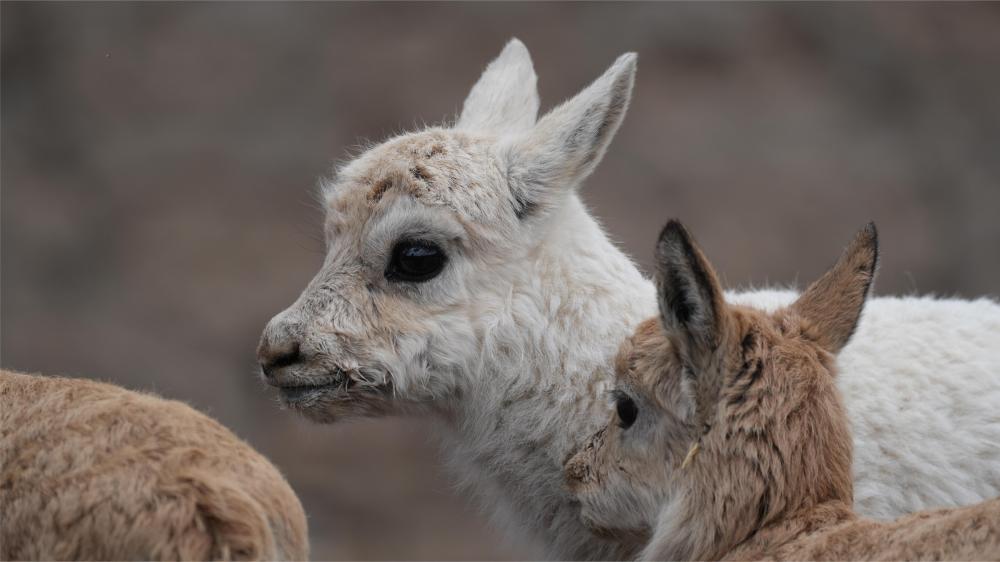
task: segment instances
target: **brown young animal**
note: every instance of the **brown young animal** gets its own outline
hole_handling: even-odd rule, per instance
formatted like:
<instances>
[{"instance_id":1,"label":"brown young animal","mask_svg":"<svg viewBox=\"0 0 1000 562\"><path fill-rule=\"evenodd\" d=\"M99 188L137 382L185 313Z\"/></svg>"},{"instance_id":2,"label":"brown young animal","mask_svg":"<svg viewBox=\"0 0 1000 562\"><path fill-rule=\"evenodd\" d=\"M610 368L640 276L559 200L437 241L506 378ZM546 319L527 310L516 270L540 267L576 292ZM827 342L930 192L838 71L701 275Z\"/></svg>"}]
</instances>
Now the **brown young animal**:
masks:
<instances>
[{"instance_id":1,"label":"brown young animal","mask_svg":"<svg viewBox=\"0 0 1000 562\"><path fill-rule=\"evenodd\" d=\"M1000 500L996 499L969 507L921 512L890 523L861 519L852 510L852 443L848 422L835 381L835 356L854 333L878 263L875 225L870 225L858 234L837 264L790 306L771 313L726 303L715 273L684 227L674 220L665 227L657 246L660 319L647 320L622 347L616 367L616 411L610 423L566 462L566 479L581 503L581 516L594 532L646 544L645 559L1000 559Z\"/></svg>"},{"instance_id":2,"label":"brown young animal","mask_svg":"<svg viewBox=\"0 0 1000 562\"><path fill-rule=\"evenodd\" d=\"M300 560L309 557L305 514L294 492L272 464L220 424L184 404L94 381L35 376L0 370L0 560Z\"/></svg>"}]
</instances>

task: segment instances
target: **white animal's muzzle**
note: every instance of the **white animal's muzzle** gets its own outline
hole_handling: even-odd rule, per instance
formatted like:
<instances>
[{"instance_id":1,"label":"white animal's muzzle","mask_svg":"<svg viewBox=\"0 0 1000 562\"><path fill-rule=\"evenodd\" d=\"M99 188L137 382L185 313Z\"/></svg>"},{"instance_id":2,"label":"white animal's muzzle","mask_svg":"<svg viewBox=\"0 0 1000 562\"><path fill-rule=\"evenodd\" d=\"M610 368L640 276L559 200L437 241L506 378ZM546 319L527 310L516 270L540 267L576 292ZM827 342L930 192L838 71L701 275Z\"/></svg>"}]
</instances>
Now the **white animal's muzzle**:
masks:
<instances>
[{"instance_id":1,"label":"white animal's muzzle","mask_svg":"<svg viewBox=\"0 0 1000 562\"><path fill-rule=\"evenodd\" d=\"M358 417L383 415L392 409L393 396L391 380L385 372L361 368L350 353L354 346L301 320L303 316L293 307L273 317L264 329L257 352L263 380L269 385L278 389L281 402L284 406L301 412L314 420L327 423L346 417Z\"/></svg>"},{"instance_id":2,"label":"white animal's muzzle","mask_svg":"<svg viewBox=\"0 0 1000 562\"><path fill-rule=\"evenodd\" d=\"M342 369L332 364L327 355L310 351L303 337L304 331L299 323L289 320L289 314L281 313L270 321L263 332L257 351L257 356L265 382L270 385L279 389L282 401L290 405L306 401L314 395L324 390L330 390L348 385L348 381Z\"/></svg>"}]
</instances>

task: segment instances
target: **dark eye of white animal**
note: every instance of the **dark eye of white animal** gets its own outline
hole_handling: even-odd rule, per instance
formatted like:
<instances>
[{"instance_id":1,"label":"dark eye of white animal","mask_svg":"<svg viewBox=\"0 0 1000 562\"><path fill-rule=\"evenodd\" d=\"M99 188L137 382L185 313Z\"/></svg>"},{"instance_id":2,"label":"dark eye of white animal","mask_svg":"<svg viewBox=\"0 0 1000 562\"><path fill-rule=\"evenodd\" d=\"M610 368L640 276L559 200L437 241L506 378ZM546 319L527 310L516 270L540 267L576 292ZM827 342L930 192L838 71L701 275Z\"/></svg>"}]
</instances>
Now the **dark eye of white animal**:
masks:
<instances>
[{"instance_id":1,"label":"dark eye of white animal","mask_svg":"<svg viewBox=\"0 0 1000 562\"><path fill-rule=\"evenodd\" d=\"M404 240L395 245L385 275L390 281L417 282L422 282L432 279L442 271L447 260L446 256L439 246L431 242L416 240Z\"/></svg>"},{"instance_id":2,"label":"dark eye of white animal","mask_svg":"<svg viewBox=\"0 0 1000 562\"><path fill-rule=\"evenodd\" d=\"M615 402L618 419L618 424L622 429L627 429L635 423L638 413L638 408L633 399L625 393L617 393Z\"/></svg>"}]
</instances>

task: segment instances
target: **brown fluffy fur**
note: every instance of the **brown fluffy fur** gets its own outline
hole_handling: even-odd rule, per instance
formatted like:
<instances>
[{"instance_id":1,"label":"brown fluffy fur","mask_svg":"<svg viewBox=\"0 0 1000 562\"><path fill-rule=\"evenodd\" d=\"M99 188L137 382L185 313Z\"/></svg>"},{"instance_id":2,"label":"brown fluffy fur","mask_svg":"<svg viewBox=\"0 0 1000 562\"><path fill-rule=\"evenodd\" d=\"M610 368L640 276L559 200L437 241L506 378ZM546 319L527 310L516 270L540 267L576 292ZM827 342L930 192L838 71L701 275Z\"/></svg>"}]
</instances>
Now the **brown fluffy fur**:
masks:
<instances>
[{"instance_id":1,"label":"brown fluffy fur","mask_svg":"<svg viewBox=\"0 0 1000 562\"><path fill-rule=\"evenodd\" d=\"M0 560L112 560L307 559L308 547L306 519L300 502L281 474L270 462L220 424L184 404L90 380L55 378L0 371Z\"/></svg>"},{"instance_id":2,"label":"brown fluffy fur","mask_svg":"<svg viewBox=\"0 0 1000 562\"><path fill-rule=\"evenodd\" d=\"M921 512L890 523L861 519L852 512L852 444L847 418L835 380L834 358L853 333L874 275L878 244L873 225L860 233L836 266L787 308L771 313L726 304L712 268L682 226L675 222L661 236L659 280L662 318L646 321L622 347L617 364L618 390L633 397L647 425L624 430L615 419L566 464L568 483L581 499L585 519L593 520L595 531L606 534L624 515L599 513L599 509L624 510L654 498L663 507L645 519L653 536L643 555L651 559L814 559L879 560L902 559L1000 559L1000 498L969 507ZM633 522L631 532L641 537L643 529Z\"/></svg>"}]
</instances>

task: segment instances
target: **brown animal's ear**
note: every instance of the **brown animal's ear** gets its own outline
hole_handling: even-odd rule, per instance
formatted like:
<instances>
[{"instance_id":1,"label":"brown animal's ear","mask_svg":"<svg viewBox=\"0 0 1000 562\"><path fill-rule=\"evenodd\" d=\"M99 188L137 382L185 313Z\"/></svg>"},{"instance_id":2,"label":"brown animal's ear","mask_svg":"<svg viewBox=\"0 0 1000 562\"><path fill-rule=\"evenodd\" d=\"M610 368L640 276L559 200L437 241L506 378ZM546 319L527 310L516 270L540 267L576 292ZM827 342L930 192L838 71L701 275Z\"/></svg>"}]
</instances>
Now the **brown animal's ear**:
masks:
<instances>
[{"instance_id":1,"label":"brown animal's ear","mask_svg":"<svg viewBox=\"0 0 1000 562\"><path fill-rule=\"evenodd\" d=\"M679 221L670 220L661 232L656 249L657 266L656 279L661 320L668 334L680 334L681 352L685 361L699 366L718 346L725 318L724 302L721 288L714 271L683 225Z\"/></svg>"},{"instance_id":2,"label":"brown animal's ear","mask_svg":"<svg viewBox=\"0 0 1000 562\"><path fill-rule=\"evenodd\" d=\"M797 313L811 323L810 333L824 348L833 353L838 353L849 340L857 325L875 275L878 261L878 244L877 231L874 223L870 223L859 232L844 252L835 266L809 287L792 306Z\"/></svg>"}]
</instances>

